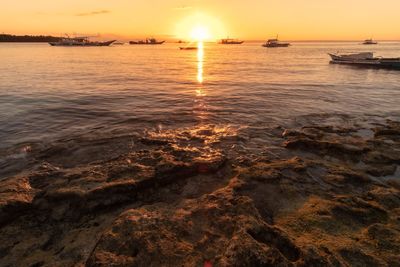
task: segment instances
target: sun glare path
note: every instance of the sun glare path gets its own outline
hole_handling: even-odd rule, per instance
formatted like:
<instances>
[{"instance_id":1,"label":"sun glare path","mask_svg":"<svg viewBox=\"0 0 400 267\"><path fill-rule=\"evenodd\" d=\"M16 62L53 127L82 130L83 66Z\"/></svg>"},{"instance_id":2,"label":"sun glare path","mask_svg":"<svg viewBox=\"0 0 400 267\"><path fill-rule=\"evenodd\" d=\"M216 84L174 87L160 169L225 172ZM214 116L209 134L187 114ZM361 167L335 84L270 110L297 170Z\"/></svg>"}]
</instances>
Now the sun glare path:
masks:
<instances>
[{"instance_id":1,"label":"sun glare path","mask_svg":"<svg viewBox=\"0 0 400 267\"><path fill-rule=\"evenodd\" d=\"M204 46L203 42L198 42L197 47L198 45L197 56L197 70L198 68L197 76L197 80L199 84L203 83L203 70L204 52Z\"/></svg>"},{"instance_id":2,"label":"sun glare path","mask_svg":"<svg viewBox=\"0 0 400 267\"><path fill-rule=\"evenodd\" d=\"M204 121L207 117L207 107L204 96L206 96L203 86L203 73L204 51L204 46L203 42L199 41L197 44L197 87L195 91L196 95L196 99L195 102L196 104L194 109L195 113L199 120Z\"/></svg>"}]
</instances>

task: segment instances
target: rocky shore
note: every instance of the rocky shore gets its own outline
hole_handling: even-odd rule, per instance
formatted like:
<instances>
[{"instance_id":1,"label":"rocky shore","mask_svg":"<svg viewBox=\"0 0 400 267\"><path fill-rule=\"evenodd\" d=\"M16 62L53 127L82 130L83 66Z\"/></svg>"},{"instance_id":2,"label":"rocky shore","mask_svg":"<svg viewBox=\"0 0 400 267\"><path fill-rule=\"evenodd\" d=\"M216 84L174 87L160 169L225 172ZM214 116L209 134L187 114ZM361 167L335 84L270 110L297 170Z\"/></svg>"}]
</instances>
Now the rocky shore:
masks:
<instances>
[{"instance_id":1,"label":"rocky shore","mask_svg":"<svg viewBox=\"0 0 400 267\"><path fill-rule=\"evenodd\" d=\"M400 266L400 122L388 119L380 122L360 121L342 117L342 123L336 124L327 119L319 124L302 121L290 128L276 127L249 131L245 129L207 125L193 129L148 132L143 136L129 137L130 142L120 142L130 148L117 152L107 149L93 157L91 161L82 163L74 154L77 148L64 142L42 150L28 149L28 167L22 171L0 180L0 266L262 266Z\"/></svg>"}]
</instances>

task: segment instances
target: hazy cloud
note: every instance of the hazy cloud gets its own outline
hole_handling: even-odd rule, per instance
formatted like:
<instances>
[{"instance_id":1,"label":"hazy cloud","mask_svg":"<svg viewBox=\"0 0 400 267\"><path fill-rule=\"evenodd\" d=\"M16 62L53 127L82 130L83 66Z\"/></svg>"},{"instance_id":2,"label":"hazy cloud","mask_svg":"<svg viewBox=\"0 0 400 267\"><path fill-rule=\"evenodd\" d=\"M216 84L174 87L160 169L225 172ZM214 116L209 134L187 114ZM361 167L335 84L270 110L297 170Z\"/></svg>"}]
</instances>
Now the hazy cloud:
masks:
<instances>
[{"instance_id":1,"label":"hazy cloud","mask_svg":"<svg viewBox=\"0 0 400 267\"><path fill-rule=\"evenodd\" d=\"M111 13L111 11L107 10L98 10L100 11L95 11L84 13L79 13L75 15L77 16L89 16L98 15Z\"/></svg>"}]
</instances>

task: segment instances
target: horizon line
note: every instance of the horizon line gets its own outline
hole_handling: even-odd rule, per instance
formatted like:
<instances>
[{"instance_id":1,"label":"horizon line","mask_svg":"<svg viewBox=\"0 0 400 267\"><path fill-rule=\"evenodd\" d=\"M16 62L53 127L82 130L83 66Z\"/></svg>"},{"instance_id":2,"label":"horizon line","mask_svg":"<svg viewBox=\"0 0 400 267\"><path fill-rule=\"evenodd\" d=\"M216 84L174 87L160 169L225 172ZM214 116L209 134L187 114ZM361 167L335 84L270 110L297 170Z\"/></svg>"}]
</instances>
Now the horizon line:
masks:
<instances>
[{"instance_id":1,"label":"horizon line","mask_svg":"<svg viewBox=\"0 0 400 267\"><path fill-rule=\"evenodd\" d=\"M352 42L363 41L366 39L280 39L283 40L293 42ZM125 36L117 34L109 33L104 34L98 34L98 36L93 36L93 38L106 38L108 34L115 37L119 37L122 39L142 39L144 35L140 36ZM19 34L0 32L1 35L24 36L43 36L60 37L64 36L49 34ZM153 36L160 36L158 37L167 40L172 41L172 40L177 41L181 40L186 41L191 41L186 39L163 34L156 35L150 35ZM239 39L246 42L259 42L264 41L271 38L262 39L254 38L245 39L247 38L233 38L235 39ZM381 42L400 42L400 39L373 39ZM220 40L225 38L215 38L214 42L215 41ZM81 34L82 36L91 35L93 34ZM213 42L212 40L204 41L205 42Z\"/></svg>"}]
</instances>

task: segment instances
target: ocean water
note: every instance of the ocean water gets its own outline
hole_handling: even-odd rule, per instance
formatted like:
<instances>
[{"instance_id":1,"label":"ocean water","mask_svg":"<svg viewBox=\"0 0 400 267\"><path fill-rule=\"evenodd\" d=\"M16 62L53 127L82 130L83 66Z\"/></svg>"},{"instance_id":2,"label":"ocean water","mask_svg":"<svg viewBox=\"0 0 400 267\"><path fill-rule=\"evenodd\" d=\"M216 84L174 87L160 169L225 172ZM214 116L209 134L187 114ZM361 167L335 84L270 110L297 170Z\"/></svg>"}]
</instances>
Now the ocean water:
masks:
<instances>
[{"instance_id":1,"label":"ocean water","mask_svg":"<svg viewBox=\"0 0 400 267\"><path fill-rule=\"evenodd\" d=\"M140 136L149 131L164 131L194 128L209 125L223 129L227 127L254 129L288 124L302 117L335 114L354 116L398 116L400 112L400 71L356 68L329 64L328 52L354 52L373 51L379 56L400 57L400 43L382 43L376 46L365 46L355 43L299 43L287 48L268 49L261 47L261 43L245 43L241 45L221 45L204 43L204 49L197 51L181 51L178 44L167 44L158 46L68 47L51 47L46 44L0 44L0 166L4 169L10 168L19 169L24 167L15 163L23 160L33 151L46 151L53 143L73 142L75 151L83 140L102 140L101 144L114 142L114 136ZM93 141L93 147L99 144Z\"/></svg>"}]
</instances>

